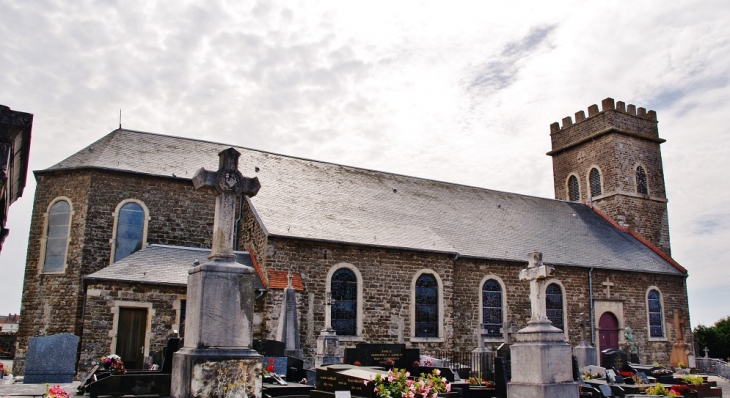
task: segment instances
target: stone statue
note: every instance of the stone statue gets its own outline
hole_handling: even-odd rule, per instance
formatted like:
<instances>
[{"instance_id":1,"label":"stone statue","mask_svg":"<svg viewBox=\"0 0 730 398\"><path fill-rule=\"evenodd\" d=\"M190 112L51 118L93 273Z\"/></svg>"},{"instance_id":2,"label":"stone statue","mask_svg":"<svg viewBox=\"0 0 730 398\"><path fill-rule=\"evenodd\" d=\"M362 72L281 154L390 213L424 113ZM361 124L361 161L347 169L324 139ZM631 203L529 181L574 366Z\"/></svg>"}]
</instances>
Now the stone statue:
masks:
<instances>
[{"instance_id":1,"label":"stone statue","mask_svg":"<svg viewBox=\"0 0 730 398\"><path fill-rule=\"evenodd\" d=\"M626 327L624 331L624 335L625 339L628 343L630 353L637 353L637 344L634 340L631 328L630 327Z\"/></svg>"}]
</instances>

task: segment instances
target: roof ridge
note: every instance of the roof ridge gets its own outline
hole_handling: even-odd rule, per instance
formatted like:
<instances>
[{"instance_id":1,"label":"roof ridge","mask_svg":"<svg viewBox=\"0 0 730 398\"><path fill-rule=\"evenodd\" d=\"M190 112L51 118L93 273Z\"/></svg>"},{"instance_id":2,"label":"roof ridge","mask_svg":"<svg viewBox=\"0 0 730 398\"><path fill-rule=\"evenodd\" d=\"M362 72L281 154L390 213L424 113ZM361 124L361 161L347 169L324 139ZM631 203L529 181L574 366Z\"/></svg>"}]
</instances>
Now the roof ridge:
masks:
<instances>
[{"instance_id":1,"label":"roof ridge","mask_svg":"<svg viewBox=\"0 0 730 398\"><path fill-rule=\"evenodd\" d=\"M610 217L602 212L597 208L593 206L586 204L586 206L589 206L592 210L603 218L616 228L623 232L625 232L629 234L657 254L663 259L672 265L682 273L687 274L687 269L682 266L669 256L644 238L635 232L627 228L622 226L615 221Z\"/></svg>"}]
</instances>

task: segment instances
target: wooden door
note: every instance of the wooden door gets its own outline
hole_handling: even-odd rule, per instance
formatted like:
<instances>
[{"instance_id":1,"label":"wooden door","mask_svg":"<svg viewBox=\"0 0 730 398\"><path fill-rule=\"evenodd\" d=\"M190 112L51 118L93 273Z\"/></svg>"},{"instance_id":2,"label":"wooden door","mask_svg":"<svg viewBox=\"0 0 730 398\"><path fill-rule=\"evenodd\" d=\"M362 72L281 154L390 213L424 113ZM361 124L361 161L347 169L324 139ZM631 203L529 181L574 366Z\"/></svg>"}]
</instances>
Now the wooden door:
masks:
<instances>
[{"instance_id":1,"label":"wooden door","mask_svg":"<svg viewBox=\"0 0 730 398\"><path fill-rule=\"evenodd\" d=\"M618 341L619 339L618 330L619 332L618 321L614 314L610 312L606 312L599 318L599 342L601 351L610 348L619 348Z\"/></svg>"},{"instance_id":2,"label":"wooden door","mask_svg":"<svg viewBox=\"0 0 730 398\"><path fill-rule=\"evenodd\" d=\"M117 333L117 339L116 354L120 356L127 369L141 369L143 364L144 354L145 335L147 323L147 309L131 308L119 308L119 319Z\"/></svg>"}]
</instances>

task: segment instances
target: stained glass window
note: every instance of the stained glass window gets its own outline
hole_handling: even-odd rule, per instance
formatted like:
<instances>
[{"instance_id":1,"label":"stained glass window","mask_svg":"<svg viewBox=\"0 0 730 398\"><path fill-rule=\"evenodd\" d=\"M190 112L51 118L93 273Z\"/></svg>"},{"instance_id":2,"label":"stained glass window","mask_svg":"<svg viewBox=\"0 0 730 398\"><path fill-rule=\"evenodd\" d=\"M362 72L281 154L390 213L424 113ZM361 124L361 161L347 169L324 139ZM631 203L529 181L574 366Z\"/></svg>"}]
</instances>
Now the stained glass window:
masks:
<instances>
[{"instance_id":1,"label":"stained glass window","mask_svg":"<svg viewBox=\"0 0 730 398\"><path fill-rule=\"evenodd\" d=\"M591 196L594 197L598 196L602 194L601 180L600 173L597 168L592 168L590 172L589 177Z\"/></svg>"},{"instance_id":2,"label":"stained glass window","mask_svg":"<svg viewBox=\"0 0 730 398\"><path fill-rule=\"evenodd\" d=\"M60 200L51 206L48 216L47 224L45 252L43 270L47 272L62 271L65 263L70 219L70 206L68 202L64 200Z\"/></svg>"},{"instance_id":3,"label":"stained glass window","mask_svg":"<svg viewBox=\"0 0 730 398\"><path fill-rule=\"evenodd\" d=\"M546 291L546 304L547 318L551 321L553 326L561 330L564 330L563 319L563 297L561 288L557 283L548 284Z\"/></svg>"},{"instance_id":4,"label":"stained glass window","mask_svg":"<svg viewBox=\"0 0 730 398\"><path fill-rule=\"evenodd\" d=\"M648 310L650 333L650 337L657 337L659 338L664 337L663 328L662 306L659 292L656 290L650 290L648 294Z\"/></svg>"},{"instance_id":5,"label":"stained glass window","mask_svg":"<svg viewBox=\"0 0 730 398\"><path fill-rule=\"evenodd\" d=\"M482 312L483 328L485 329L487 337L502 337L502 333L500 331L503 325L502 293L501 287L497 281L490 279L485 282L482 288Z\"/></svg>"},{"instance_id":6,"label":"stained glass window","mask_svg":"<svg viewBox=\"0 0 730 398\"><path fill-rule=\"evenodd\" d=\"M416 289L415 296L416 300L415 307L415 333L416 337L438 337L438 285L435 277L430 274L424 274L419 276L416 282Z\"/></svg>"},{"instance_id":7,"label":"stained glass window","mask_svg":"<svg viewBox=\"0 0 730 398\"><path fill-rule=\"evenodd\" d=\"M331 291L334 302L331 308L331 324L337 335L356 336L357 306L357 280L355 274L350 269L342 268L334 272L331 281Z\"/></svg>"},{"instance_id":8,"label":"stained glass window","mask_svg":"<svg viewBox=\"0 0 730 398\"><path fill-rule=\"evenodd\" d=\"M118 261L139 250L142 248L143 240L145 214L143 209L138 203L130 202L123 205L120 209L118 214L116 235L115 240L115 250L114 261Z\"/></svg>"},{"instance_id":9,"label":"stained glass window","mask_svg":"<svg viewBox=\"0 0 730 398\"><path fill-rule=\"evenodd\" d=\"M638 166L636 170L636 183L637 193L642 194L648 194L647 181L645 170L642 166Z\"/></svg>"},{"instance_id":10,"label":"stained glass window","mask_svg":"<svg viewBox=\"0 0 730 398\"><path fill-rule=\"evenodd\" d=\"M569 199L571 201L580 201L579 182L575 175L571 175L568 181Z\"/></svg>"}]
</instances>

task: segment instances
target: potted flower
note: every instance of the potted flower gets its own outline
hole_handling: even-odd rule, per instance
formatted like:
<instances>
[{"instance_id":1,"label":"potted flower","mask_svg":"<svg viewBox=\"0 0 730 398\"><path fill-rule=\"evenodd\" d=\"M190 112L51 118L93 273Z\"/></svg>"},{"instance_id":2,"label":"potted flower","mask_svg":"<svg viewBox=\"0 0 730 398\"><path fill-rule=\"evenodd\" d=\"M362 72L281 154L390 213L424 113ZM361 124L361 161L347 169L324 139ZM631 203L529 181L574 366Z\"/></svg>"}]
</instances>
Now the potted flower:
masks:
<instances>
[{"instance_id":1,"label":"potted flower","mask_svg":"<svg viewBox=\"0 0 730 398\"><path fill-rule=\"evenodd\" d=\"M70 393L65 392L59 385L56 385L52 387L47 385L46 393L44 395L45 398L68 398L70 397Z\"/></svg>"},{"instance_id":2,"label":"potted flower","mask_svg":"<svg viewBox=\"0 0 730 398\"><path fill-rule=\"evenodd\" d=\"M374 392L381 398L399 398L403 397L422 398L435 398L441 394L450 393L451 387L445 378L441 377L439 369L434 369L431 373L427 375L423 373L418 377L414 379L410 378L410 374L403 369L397 369L389 370L386 376L379 374L376 375L374 381Z\"/></svg>"},{"instance_id":3,"label":"potted flower","mask_svg":"<svg viewBox=\"0 0 730 398\"><path fill-rule=\"evenodd\" d=\"M0 366L0 373L1 377L0 384L13 384L13 376L10 372L12 371L8 368L1 368Z\"/></svg>"}]
</instances>

